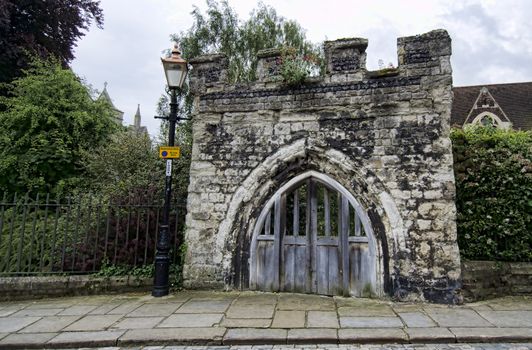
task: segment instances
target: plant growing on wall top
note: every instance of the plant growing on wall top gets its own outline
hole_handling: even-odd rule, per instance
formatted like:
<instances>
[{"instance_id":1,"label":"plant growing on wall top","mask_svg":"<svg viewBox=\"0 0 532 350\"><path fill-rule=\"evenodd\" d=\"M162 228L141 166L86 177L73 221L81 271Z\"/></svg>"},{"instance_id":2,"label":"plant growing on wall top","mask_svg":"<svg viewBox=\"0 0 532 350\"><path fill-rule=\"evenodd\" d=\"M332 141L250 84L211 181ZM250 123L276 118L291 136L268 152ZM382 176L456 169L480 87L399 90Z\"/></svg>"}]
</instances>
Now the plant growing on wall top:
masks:
<instances>
[{"instance_id":1,"label":"plant growing on wall top","mask_svg":"<svg viewBox=\"0 0 532 350\"><path fill-rule=\"evenodd\" d=\"M281 47L281 56L278 61L280 67L279 72L282 78L283 83L290 87L297 87L302 85L307 79L310 76L315 72L319 72L319 59L314 55L310 54L304 55L300 53L293 47Z\"/></svg>"}]
</instances>

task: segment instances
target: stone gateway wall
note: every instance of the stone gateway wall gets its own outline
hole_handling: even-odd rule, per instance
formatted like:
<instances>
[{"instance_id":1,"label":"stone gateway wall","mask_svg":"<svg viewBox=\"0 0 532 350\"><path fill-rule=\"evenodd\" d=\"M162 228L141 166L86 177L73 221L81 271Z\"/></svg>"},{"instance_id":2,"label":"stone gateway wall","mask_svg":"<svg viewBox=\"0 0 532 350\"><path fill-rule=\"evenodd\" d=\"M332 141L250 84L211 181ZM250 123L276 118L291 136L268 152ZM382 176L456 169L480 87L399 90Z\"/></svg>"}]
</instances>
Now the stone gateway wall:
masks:
<instances>
[{"instance_id":1,"label":"stone gateway wall","mask_svg":"<svg viewBox=\"0 0 532 350\"><path fill-rule=\"evenodd\" d=\"M345 188L358 202L369 218L376 245L375 270L377 282L373 294L391 295L400 300L425 300L434 302L455 303L458 299L455 291L459 288L460 264L456 236L453 163L449 135L452 98L451 41L446 31L437 30L422 35L398 38L398 69L372 72L365 70L367 40L358 38L326 42L327 73L323 77L315 78L298 88L285 88L277 75L277 50L264 51L259 55L258 82L242 85L230 85L225 81L227 61L223 55L208 55L191 60L191 87L196 97L193 127L193 144L188 203L186 242L188 248L184 270L185 287L231 288L246 289L250 287L250 249L255 225L265 204L278 189L295 177L309 171L326 175Z\"/></svg>"}]
</instances>

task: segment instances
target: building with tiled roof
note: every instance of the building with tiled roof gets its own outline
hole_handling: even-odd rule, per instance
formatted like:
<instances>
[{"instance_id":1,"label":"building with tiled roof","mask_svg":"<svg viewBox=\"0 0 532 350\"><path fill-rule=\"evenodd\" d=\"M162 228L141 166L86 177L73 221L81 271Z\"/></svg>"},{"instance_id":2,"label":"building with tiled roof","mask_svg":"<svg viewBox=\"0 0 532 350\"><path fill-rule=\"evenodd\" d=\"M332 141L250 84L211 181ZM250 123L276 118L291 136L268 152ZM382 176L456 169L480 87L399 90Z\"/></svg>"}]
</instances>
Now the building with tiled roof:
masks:
<instances>
[{"instance_id":1,"label":"building with tiled roof","mask_svg":"<svg viewBox=\"0 0 532 350\"><path fill-rule=\"evenodd\" d=\"M461 127L468 124L490 124L496 127L503 128L513 128L519 130L532 130L532 82L499 84L458 87L453 88L454 97L451 115L451 125Z\"/></svg>"}]
</instances>

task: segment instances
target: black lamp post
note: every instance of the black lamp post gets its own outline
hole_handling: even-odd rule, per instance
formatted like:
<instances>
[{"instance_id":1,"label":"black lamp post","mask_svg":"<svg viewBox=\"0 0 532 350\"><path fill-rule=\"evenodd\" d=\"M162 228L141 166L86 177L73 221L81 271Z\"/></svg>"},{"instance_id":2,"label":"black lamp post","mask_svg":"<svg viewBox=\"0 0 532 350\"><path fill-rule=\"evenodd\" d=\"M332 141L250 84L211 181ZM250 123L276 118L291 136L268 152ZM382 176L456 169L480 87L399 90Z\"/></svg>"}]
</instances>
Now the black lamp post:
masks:
<instances>
[{"instance_id":1,"label":"black lamp post","mask_svg":"<svg viewBox=\"0 0 532 350\"><path fill-rule=\"evenodd\" d=\"M169 291L169 270L170 260L169 253L170 249L169 222L171 200L172 166L172 159L166 159L166 167L165 190L164 206L161 221L159 227L159 231L157 243L157 250L155 258L155 269L154 286L152 292L152 296L157 297L168 295ZM175 130L177 118L177 89L182 87L188 71L187 61L181 58L177 43L172 50L170 58L161 58L167 81L167 84L171 92L170 113L167 119L169 122L169 133L168 146L174 146L175 138Z\"/></svg>"}]
</instances>

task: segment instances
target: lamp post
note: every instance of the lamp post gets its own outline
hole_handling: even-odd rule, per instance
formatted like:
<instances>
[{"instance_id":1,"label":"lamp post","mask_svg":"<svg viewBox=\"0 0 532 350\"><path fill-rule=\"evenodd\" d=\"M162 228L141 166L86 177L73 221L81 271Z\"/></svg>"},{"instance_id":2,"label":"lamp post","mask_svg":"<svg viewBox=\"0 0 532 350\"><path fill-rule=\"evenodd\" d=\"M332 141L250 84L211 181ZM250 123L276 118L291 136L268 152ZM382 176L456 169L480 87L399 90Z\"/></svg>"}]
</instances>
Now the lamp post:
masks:
<instances>
[{"instance_id":1,"label":"lamp post","mask_svg":"<svg viewBox=\"0 0 532 350\"><path fill-rule=\"evenodd\" d=\"M157 244L157 250L155 258L155 269L154 286L152 292L152 296L157 297L168 295L169 291L169 270L170 260L169 253L170 249L169 222L171 200L172 166L172 159L166 159L165 195L163 211L159 229ZM171 56L167 58L161 58L171 96L170 105L170 115L166 118L169 122L169 131L168 146L174 146L175 138L175 130L177 118L177 89L182 87L188 71L187 61L181 58L177 43L171 51Z\"/></svg>"}]
</instances>

